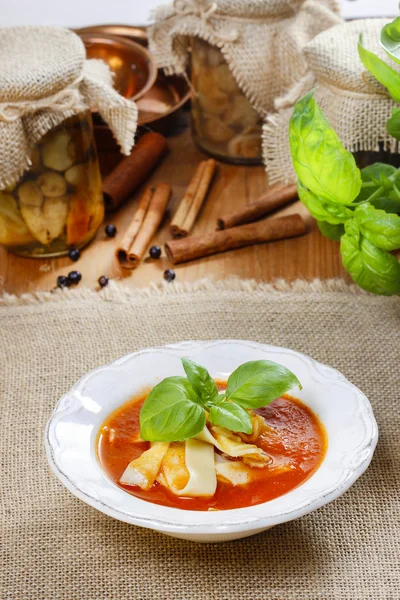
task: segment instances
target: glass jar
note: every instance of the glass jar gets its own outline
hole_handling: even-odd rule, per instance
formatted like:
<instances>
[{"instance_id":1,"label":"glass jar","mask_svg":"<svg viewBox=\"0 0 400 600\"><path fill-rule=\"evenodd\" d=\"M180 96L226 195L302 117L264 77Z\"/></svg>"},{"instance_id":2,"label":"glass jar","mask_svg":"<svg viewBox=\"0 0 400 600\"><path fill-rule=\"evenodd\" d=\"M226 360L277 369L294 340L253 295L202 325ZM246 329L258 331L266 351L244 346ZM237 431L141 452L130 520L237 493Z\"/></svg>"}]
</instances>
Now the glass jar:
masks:
<instances>
[{"instance_id":1,"label":"glass jar","mask_svg":"<svg viewBox=\"0 0 400 600\"><path fill-rule=\"evenodd\" d=\"M262 130L262 120L240 89L225 60L220 50L197 37L193 37L191 41L191 79L194 90L194 97L192 101L192 125L194 141L201 149L218 159L237 164L262 164L261 138Z\"/></svg>"},{"instance_id":2,"label":"glass jar","mask_svg":"<svg viewBox=\"0 0 400 600\"><path fill-rule=\"evenodd\" d=\"M23 175L16 185L0 191L0 243L16 254L32 257L53 257L65 255L72 248L83 248L93 237L104 218L104 209L101 178L95 145L90 110L68 119L45 135L36 146L31 154L32 166Z\"/></svg>"}]
</instances>

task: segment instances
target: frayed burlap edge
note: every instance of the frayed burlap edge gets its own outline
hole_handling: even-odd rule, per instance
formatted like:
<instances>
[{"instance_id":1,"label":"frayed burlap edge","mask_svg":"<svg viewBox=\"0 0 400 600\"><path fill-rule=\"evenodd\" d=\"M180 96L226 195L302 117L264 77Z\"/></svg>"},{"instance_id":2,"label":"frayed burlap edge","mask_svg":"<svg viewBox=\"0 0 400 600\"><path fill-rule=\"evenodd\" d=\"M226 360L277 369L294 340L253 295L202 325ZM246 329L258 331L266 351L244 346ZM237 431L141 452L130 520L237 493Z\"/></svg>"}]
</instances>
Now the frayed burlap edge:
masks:
<instances>
[{"instance_id":1,"label":"frayed burlap edge","mask_svg":"<svg viewBox=\"0 0 400 600\"><path fill-rule=\"evenodd\" d=\"M205 278L195 282L153 283L148 288L132 288L118 281L111 281L107 287L100 291L92 290L88 288L44 291L23 294L19 296L5 293L0 298L0 307L32 305L37 304L80 300L84 301L99 300L121 302L157 296L164 297L187 294L195 294L214 291L227 292L258 293L309 294L337 293L371 297L372 295L362 290L354 284L348 283L341 279L336 279L304 281L300 279L290 282L283 279L278 279L270 283L260 282L253 280L245 280L233 277L222 281L215 281L211 278Z\"/></svg>"}]
</instances>

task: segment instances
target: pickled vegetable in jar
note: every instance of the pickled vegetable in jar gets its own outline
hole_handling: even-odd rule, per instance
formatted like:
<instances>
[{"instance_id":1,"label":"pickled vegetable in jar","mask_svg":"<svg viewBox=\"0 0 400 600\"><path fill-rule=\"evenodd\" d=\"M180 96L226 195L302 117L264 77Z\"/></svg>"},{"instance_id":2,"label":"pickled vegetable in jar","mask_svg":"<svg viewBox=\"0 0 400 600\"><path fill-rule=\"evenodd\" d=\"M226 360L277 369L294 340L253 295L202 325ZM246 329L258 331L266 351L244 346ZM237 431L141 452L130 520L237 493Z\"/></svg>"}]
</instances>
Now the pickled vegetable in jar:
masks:
<instances>
[{"instance_id":1,"label":"pickled vegetable in jar","mask_svg":"<svg viewBox=\"0 0 400 600\"><path fill-rule=\"evenodd\" d=\"M15 185L0 192L0 243L15 253L26 256L51 257L66 254L71 247L80 248L87 244L94 236L104 217L104 206L101 185L101 178L93 135L91 113L87 111L79 115L69 118L60 125L46 134L35 147L31 156L32 166Z\"/></svg>"},{"instance_id":2,"label":"pickled vegetable in jar","mask_svg":"<svg viewBox=\"0 0 400 600\"><path fill-rule=\"evenodd\" d=\"M72 248L82 248L93 238L104 217L102 185L93 132L91 111L94 107L110 128L123 154L128 155L133 145L137 122L137 108L133 102L122 97L113 89L111 72L107 65L97 60L87 60L85 47L81 39L72 31L55 27L30 27L0 28L0 162L0 243L13 252L24 256L37 257L53 257L65 255Z\"/></svg>"},{"instance_id":3,"label":"pickled vegetable in jar","mask_svg":"<svg viewBox=\"0 0 400 600\"><path fill-rule=\"evenodd\" d=\"M262 160L261 140L262 130L262 122L261 118L240 89L233 75L220 50L197 37L192 37L191 69L191 79L194 90L194 96L192 102L192 124L194 141L204 151L219 159L239 164L260 164Z\"/></svg>"},{"instance_id":4,"label":"pickled vegetable in jar","mask_svg":"<svg viewBox=\"0 0 400 600\"><path fill-rule=\"evenodd\" d=\"M169 75L184 75L190 62L193 92L193 134L196 145L216 158L234 163L251 164L261 162L261 145L266 158L271 145L268 136L269 126L277 107L290 90L310 75L309 63L303 51L304 47L321 32L341 22L337 0L172 0L168 3L160 0L160 5L153 12L153 24L147 30L149 45L159 67ZM263 139L266 143L261 144L261 118L263 122ZM287 135L283 143L288 146Z\"/></svg>"}]
</instances>

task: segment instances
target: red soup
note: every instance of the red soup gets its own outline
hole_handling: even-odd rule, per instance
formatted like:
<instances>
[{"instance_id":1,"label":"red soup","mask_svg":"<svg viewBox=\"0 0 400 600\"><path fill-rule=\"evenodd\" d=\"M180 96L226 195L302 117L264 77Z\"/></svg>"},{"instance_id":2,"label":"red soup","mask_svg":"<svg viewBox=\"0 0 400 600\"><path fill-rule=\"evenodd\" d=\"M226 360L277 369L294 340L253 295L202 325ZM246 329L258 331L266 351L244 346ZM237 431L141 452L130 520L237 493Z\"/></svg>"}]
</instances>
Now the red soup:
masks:
<instances>
[{"instance_id":1,"label":"red soup","mask_svg":"<svg viewBox=\"0 0 400 600\"><path fill-rule=\"evenodd\" d=\"M150 489L146 491L136 486L120 485L119 480L129 463L150 447L149 442L138 442L140 410L147 395L132 399L112 413L105 421L100 429L97 441L98 458L105 472L116 484L130 494L153 503L188 510L223 510L240 508L263 503L278 497L297 487L310 477L319 467L326 453L327 443L325 429L315 414L299 400L286 395L277 399L268 406L255 411L265 419L266 428L258 437L254 443L267 453L275 463L290 461L290 470L283 472L277 472L267 467L260 469L257 478L246 485L234 486L230 483L218 480L216 493L210 498L198 497L191 498L177 496L156 481ZM227 384L219 383L218 387L223 390Z\"/></svg>"}]
</instances>

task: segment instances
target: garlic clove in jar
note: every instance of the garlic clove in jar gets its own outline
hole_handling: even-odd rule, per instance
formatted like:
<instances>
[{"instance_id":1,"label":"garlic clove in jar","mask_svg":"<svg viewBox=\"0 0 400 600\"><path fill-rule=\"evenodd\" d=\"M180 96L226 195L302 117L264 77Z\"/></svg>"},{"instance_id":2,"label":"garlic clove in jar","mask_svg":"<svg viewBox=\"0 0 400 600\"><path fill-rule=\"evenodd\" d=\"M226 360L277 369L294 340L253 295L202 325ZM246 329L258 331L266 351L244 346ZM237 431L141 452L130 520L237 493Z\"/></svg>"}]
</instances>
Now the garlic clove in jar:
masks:
<instances>
[{"instance_id":1,"label":"garlic clove in jar","mask_svg":"<svg viewBox=\"0 0 400 600\"><path fill-rule=\"evenodd\" d=\"M26 181L19 186L18 191L18 196L21 208L24 206L41 207L43 200L43 194L38 183L35 181Z\"/></svg>"},{"instance_id":2,"label":"garlic clove in jar","mask_svg":"<svg viewBox=\"0 0 400 600\"><path fill-rule=\"evenodd\" d=\"M24 220L28 228L32 234L41 244L46 245L50 242L50 238L49 233L47 228L47 224L43 214L42 208L37 206L29 205L25 206L21 204L21 213Z\"/></svg>"},{"instance_id":3,"label":"garlic clove in jar","mask_svg":"<svg viewBox=\"0 0 400 600\"><path fill-rule=\"evenodd\" d=\"M59 197L55 197L45 198L43 206L43 217L46 223L47 235L49 242L61 236L66 225L69 203L69 199L67 195L64 195Z\"/></svg>"},{"instance_id":4,"label":"garlic clove in jar","mask_svg":"<svg viewBox=\"0 0 400 600\"><path fill-rule=\"evenodd\" d=\"M68 184L75 187L86 186L88 185L89 175L89 170L90 168L87 162L74 165L65 172L65 178Z\"/></svg>"},{"instance_id":5,"label":"garlic clove in jar","mask_svg":"<svg viewBox=\"0 0 400 600\"><path fill-rule=\"evenodd\" d=\"M47 245L54 239L60 235L65 224L66 216L68 209L68 200L63 200L63 207L60 208L59 198L45 198L38 181L25 181L18 189L18 193L21 215L32 235L43 245ZM62 225L60 225L62 214L64 215ZM51 204L54 200L54 206Z\"/></svg>"},{"instance_id":6,"label":"garlic clove in jar","mask_svg":"<svg viewBox=\"0 0 400 600\"><path fill-rule=\"evenodd\" d=\"M231 98L231 104L223 114L224 120L234 125L239 125L244 128L256 126L260 119L259 115L249 102L246 97L239 95Z\"/></svg>"},{"instance_id":7,"label":"garlic clove in jar","mask_svg":"<svg viewBox=\"0 0 400 600\"><path fill-rule=\"evenodd\" d=\"M202 133L205 139L215 143L224 143L229 141L234 135L234 133L223 121L212 115L205 115L201 128Z\"/></svg>"},{"instance_id":8,"label":"garlic clove in jar","mask_svg":"<svg viewBox=\"0 0 400 600\"><path fill-rule=\"evenodd\" d=\"M30 232L21 216L16 200L11 194L0 191L0 244L7 246L14 246L30 244L35 241L35 239Z\"/></svg>"},{"instance_id":9,"label":"garlic clove in jar","mask_svg":"<svg viewBox=\"0 0 400 600\"><path fill-rule=\"evenodd\" d=\"M74 159L68 150L71 139L70 134L64 130L59 130L51 134L42 145L41 150L42 161L45 167L59 171L64 171L71 167L74 163Z\"/></svg>"},{"instance_id":10,"label":"garlic clove in jar","mask_svg":"<svg viewBox=\"0 0 400 600\"><path fill-rule=\"evenodd\" d=\"M67 189L67 183L63 176L59 173L52 171L43 172L37 179L37 182L40 188L43 195L49 198L56 198L62 196L66 193Z\"/></svg>"},{"instance_id":11,"label":"garlic clove in jar","mask_svg":"<svg viewBox=\"0 0 400 600\"><path fill-rule=\"evenodd\" d=\"M22 217L33 236L40 242L45 245L48 243L48 237L45 220L43 219L42 206L44 198L40 188L36 181L27 181L19 186L18 191L19 204Z\"/></svg>"},{"instance_id":12,"label":"garlic clove in jar","mask_svg":"<svg viewBox=\"0 0 400 600\"><path fill-rule=\"evenodd\" d=\"M243 158L259 158L261 154L261 137L259 133L253 133L251 134L243 134L235 136L228 144L228 151L231 155Z\"/></svg>"},{"instance_id":13,"label":"garlic clove in jar","mask_svg":"<svg viewBox=\"0 0 400 600\"><path fill-rule=\"evenodd\" d=\"M195 103L197 102L202 112L207 113L218 116L224 113L230 106L229 99L226 95L220 92L217 87L216 91L214 90L212 94L207 94L199 92L196 97Z\"/></svg>"}]
</instances>

